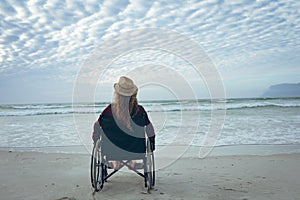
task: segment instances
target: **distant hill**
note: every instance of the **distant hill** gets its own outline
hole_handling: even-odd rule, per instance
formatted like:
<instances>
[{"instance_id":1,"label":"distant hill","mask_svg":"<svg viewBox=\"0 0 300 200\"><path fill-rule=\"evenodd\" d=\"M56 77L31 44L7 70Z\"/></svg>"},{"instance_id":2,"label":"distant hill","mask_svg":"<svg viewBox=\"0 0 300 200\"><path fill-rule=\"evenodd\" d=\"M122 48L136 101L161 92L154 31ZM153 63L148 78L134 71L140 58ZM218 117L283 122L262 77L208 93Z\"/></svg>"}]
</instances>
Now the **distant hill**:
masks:
<instances>
[{"instance_id":1,"label":"distant hill","mask_svg":"<svg viewBox=\"0 0 300 200\"><path fill-rule=\"evenodd\" d=\"M279 84L270 86L267 91L263 94L263 97L300 97L300 83L290 84L292 83L282 83L284 84Z\"/></svg>"}]
</instances>

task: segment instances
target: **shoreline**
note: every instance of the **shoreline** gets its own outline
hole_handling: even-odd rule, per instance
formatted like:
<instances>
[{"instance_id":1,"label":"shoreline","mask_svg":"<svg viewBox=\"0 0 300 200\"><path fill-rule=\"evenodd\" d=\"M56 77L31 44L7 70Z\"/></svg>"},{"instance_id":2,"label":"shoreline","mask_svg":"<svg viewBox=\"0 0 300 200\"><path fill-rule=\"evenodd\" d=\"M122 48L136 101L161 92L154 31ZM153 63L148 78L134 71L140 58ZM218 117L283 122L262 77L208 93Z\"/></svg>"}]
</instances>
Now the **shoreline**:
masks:
<instances>
[{"instance_id":1,"label":"shoreline","mask_svg":"<svg viewBox=\"0 0 300 200\"><path fill-rule=\"evenodd\" d=\"M263 156L283 154L287 154L300 153L300 144L244 144L242 145L229 145L217 146L213 147L207 157L232 156L252 155L257 156ZM0 147L0 152L27 152L48 153L53 153L76 154L81 154L86 155L90 153L84 145L75 145L73 146L59 146L37 147ZM181 152L186 151L181 156L188 157L198 157L200 149L205 147L201 146L194 146L192 145L187 147L181 146L174 146L173 144L172 148L186 149ZM156 153L159 153L160 149L168 148L168 145L157 145Z\"/></svg>"},{"instance_id":2,"label":"shoreline","mask_svg":"<svg viewBox=\"0 0 300 200\"><path fill-rule=\"evenodd\" d=\"M300 153L296 153L273 155L260 155L211 156L201 159L190 154L195 149L191 148L185 155L179 158L167 166L156 171L156 185L150 194L144 194L143 179L126 169L117 173L105 184L103 190L97 193L93 197L93 190L90 183L90 155L84 154L51 153L31 152L10 152L0 151L1 160L0 171L1 181L0 190L1 198L9 200L21 199L26 200L38 199L55 200L70 199L74 200L121 199L205 199L210 200L241 199L245 200L256 199L299 199L300 193L298 186L300 185L300 174L298 173L300 166ZM166 159L164 158L156 158L155 161L158 165Z\"/></svg>"}]
</instances>

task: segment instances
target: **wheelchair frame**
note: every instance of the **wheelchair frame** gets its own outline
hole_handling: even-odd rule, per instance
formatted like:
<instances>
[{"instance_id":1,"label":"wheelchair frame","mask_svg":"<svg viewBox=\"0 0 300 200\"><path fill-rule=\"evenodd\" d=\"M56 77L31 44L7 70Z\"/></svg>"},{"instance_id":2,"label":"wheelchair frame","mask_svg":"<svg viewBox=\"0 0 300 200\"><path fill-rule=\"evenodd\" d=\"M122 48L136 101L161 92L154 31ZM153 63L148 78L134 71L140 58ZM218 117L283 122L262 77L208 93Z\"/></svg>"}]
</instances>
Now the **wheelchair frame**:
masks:
<instances>
[{"instance_id":1,"label":"wheelchair frame","mask_svg":"<svg viewBox=\"0 0 300 200\"><path fill-rule=\"evenodd\" d=\"M155 184L155 171L154 154L150 148L150 142L148 138L146 140L146 151L143 157L139 159L133 159L136 160L143 160L143 172L137 171L142 169L130 168L129 162L132 160L124 158L123 160L118 160L120 161L120 165L118 169L114 170L108 174L108 169L112 169L109 165L109 160L106 159L106 155L103 155L101 148L101 137L94 145L92 152L91 159L91 167L90 171L92 188L93 187L95 192L99 191L104 187L104 183L112 176L122 168L125 166L129 167L129 169L133 171L137 174L144 178L144 183L147 188L148 194Z\"/></svg>"}]
</instances>

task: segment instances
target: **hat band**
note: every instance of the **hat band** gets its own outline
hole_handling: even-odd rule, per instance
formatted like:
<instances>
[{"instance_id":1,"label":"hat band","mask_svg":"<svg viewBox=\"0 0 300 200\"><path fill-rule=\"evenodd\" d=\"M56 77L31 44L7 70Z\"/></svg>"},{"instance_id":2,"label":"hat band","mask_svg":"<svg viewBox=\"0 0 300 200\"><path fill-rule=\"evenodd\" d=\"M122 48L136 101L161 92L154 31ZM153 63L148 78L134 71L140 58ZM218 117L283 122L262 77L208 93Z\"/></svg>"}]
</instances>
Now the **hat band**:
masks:
<instances>
[{"instance_id":1,"label":"hat band","mask_svg":"<svg viewBox=\"0 0 300 200\"><path fill-rule=\"evenodd\" d=\"M128 90L134 89L134 86L130 87L132 88L128 88L122 87L119 83L118 85L121 89Z\"/></svg>"}]
</instances>

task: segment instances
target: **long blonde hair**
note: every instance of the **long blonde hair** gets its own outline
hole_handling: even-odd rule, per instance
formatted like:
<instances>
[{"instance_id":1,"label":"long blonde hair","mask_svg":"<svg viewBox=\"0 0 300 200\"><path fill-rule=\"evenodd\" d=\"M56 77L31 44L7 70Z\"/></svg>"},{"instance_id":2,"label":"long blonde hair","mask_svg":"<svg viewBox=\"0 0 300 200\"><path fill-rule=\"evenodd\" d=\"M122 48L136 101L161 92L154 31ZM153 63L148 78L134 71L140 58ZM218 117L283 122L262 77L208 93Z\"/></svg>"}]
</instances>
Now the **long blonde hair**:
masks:
<instances>
[{"instance_id":1,"label":"long blonde hair","mask_svg":"<svg viewBox=\"0 0 300 200\"><path fill-rule=\"evenodd\" d=\"M115 92L114 97L114 101L112 104L112 112L115 119L118 125L121 129L124 127L125 127L131 131L132 131L131 118L131 116L135 116L137 114L138 110L138 102L136 96L138 94L134 94L131 96L127 96L119 95L119 94Z\"/></svg>"}]
</instances>

